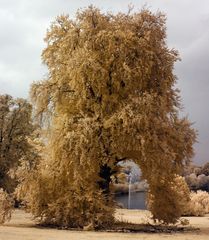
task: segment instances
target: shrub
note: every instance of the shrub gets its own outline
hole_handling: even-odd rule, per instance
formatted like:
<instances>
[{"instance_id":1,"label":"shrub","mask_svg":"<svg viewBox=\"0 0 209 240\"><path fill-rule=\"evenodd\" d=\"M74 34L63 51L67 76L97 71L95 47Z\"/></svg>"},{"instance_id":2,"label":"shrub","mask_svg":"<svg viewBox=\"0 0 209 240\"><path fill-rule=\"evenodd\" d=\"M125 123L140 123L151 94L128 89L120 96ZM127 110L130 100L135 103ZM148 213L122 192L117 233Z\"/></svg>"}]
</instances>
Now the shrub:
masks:
<instances>
[{"instance_id":1,"label":"shrub","mask_svg":"<svg viewBox=\"0 0 209 240\"><path fill-rule=\"evenodd\" d=\"M208 193L204 191L199 190L196 192L191 192L190 195L190 199L191 199L189 203L188 203L184 213L185 215L198 216L203 216L205 214L209 213L209 193Z\"/></svg>"}]
</instances>

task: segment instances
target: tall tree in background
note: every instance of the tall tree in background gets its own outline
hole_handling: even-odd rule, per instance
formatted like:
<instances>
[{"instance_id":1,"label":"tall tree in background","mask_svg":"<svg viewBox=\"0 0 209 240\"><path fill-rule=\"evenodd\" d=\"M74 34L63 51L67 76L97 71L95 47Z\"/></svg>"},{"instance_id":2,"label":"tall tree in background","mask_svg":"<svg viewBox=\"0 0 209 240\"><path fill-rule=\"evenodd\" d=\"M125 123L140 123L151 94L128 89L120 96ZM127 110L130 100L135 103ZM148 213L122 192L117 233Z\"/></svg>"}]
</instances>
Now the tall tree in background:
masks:
<instances>
[{"instance_id":1,"label":"tall tree in background","mask_svg":"<svg viewBox=\"0 0 209 240\"><path fill-rule=\"evenodd\" d=\"M140 166L143 176L148 182L153 202L151 210L154 218L166 222L175 222L181 214L178 203L178 192L172 187L175 183L176 174L180 172L184 164L189 161L193 153L192 146L195 140L195 132L186 118L180 119L178 115L179 107L179 91L174 89L176 78L173 72L173 67L178 55L176 51L168 49L166 42L165 15L159 13L153 14L146 9L134 14L104 14L94 7L90 7L85 10L77 13L75 20L71 20L68 16L60 16L52 25L45 39L47 46L43 52L43 62L47 65L49 72L48 79L32 84L31 95L37 115L49 123L46 140L47 146L43 155L43 159L27 187L27 198L28 204L33 214L48 223L64 226L80 227L91 224L95 227L105 226L113 221L114 205L111 196L111 176L117 171L117 163L123 160L131 159Z\"/></svg>"},{"instance_id":2,"label":"tall tree in background","mask_svg":"<svg viewBox=\"0 0 209 240\"><path fill-rule=\"evenodd\" d=\"M32 152L31 146L28 140L32 133L34 129L31 120L31 112L32 108L30 104L26 100L22 99L14 99L8 95L0 95L0 188L2 188L9 193L13 192L17 184L16 179L11 177L20 164L21 161L29 161L33 153Z\"/></svg>"}]
</instances>

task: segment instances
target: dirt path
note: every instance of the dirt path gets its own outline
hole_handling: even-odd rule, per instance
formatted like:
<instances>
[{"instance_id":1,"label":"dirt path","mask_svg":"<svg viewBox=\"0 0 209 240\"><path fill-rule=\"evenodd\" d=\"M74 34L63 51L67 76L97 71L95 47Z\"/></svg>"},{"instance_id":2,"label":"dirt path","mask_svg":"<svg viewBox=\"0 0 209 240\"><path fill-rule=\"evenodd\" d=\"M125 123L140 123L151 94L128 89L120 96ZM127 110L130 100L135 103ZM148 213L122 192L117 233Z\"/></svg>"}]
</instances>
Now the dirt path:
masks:
<instances>
[{"instance_id":1,"label":"dirt path","mask_svg":"<svg viewBox=\"0 0 209 240\"><path fill-rule=\"evenodd\" d=\"M97 239L113 240L117 239L119 240L128 239L132 240L133 239L158 240L162 239L187 240L209 240L209 215L202 217L192 217L188 218L192 226L200 228L200 231L191 232L183 233L167 234L136 233L116 233L94 232L74 231L38 228L32 220L29 214L27 214L20 210L16 210L11 221L3 226L0 226L0 240L68 240L99 240ZM136 223L140 223L145 222L149 220L149 211L129 210L119 209L116 214L117 218Z\"/></svg>"}]
</instances>

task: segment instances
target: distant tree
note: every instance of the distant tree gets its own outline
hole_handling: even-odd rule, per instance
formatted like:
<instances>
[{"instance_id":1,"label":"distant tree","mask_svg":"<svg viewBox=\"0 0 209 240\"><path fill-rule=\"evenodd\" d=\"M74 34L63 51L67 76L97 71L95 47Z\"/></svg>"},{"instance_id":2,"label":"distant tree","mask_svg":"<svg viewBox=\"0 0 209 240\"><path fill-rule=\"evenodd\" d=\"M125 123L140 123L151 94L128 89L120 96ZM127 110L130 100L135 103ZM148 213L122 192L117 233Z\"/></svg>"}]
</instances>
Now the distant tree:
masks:
<instances>
[{"instance_id":1,"label":"distant tree","mask_svg":"<svg viewBox=\"0 0 209 240\"><path fill-rule=\"evenodd\" d=\"M196 190L194 191L198 190L209 191L209 176L207 176L204 174L197 175L194 173L190 174L185 177L187 183L191 190Z\"/></svg>"},{"instance_id":2,"label":"distant tree","mask_svg":"<svg viewBox=\"0 0 209 240\"><path fill-rule=\"evenodd\" d=\"M209 162L208 162L206 163L205 164L202 168L201 167L200 174L205 174L203 175L209 176Z\"/></svg>"},{"instance_id":3,"label":"distant tree","mask_svg":"<svg viewBox=\"0 0 209 240\"><path fill-rule=\"evenodd\" d=\"M193 153L193 145L196 135L189 122L186 118L179 118L179 93L174 87L177 78L173 73L173 67L178 55L176 51L167 47L166 42L165 15L159 13L153 14L145 9L137 13L103 14L98 8L90 7L78 13L73 21L67 16L60 16L52 25L45 39L47 46L42 54L43 62L47 65L49 72L48 79L32 84L31 95L37 115L42 121L44 131L48 133L45 140L47 144L43 159L26 189L28 205L34 215L42 218L44 222L61 226L82 227L89 224L95 227L104 227L113 222L114 205L111 195L111 177L117 170L117 163L121 161L131 159L141 167L143 177L147 180L151 194L155 200L152 206L153 217L166 222L175 222L180 215L180 210L176 211L178 198L167 197L174 191L175 176L190 159ZM166 205L165 211L161 214L157 209L162 203ZM172 218L168 215L173 211ZM47 129L46 122L49 124Z\"/></svg>"},{"instance_id":4,"label":"distant tree","mask_svg":"<svg viewBox=\"0 0 209 240\"><path fill-rule=\"evenodd\" d=\"M22 99L14 99L8 95L0 95L0 188L2 188L9 193L13 192L17 184L16 180L13 176L15 171L18 167L21 161L25 160L29 161L32 153L31 149L31 145L29 144L28 140L32 133L34 129L31 120L31 106L26 100Z\"/></svg>"}]
</instances>

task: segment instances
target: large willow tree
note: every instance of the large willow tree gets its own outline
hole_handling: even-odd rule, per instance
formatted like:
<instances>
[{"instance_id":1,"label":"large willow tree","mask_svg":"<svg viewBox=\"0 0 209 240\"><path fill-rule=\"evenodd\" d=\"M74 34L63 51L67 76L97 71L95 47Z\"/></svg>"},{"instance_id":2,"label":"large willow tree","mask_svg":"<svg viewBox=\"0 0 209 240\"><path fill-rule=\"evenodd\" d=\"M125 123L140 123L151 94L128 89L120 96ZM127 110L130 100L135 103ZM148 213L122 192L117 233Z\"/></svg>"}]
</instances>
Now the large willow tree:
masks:
<instances>
[{"instance_id":1,"label":"large willow tree","mask_svg":"<svg viewBox=\"0 0 209 240\"><path fill-rule=\"evenodd\" d=\"M195 133L187 119L179 117L179 93L174 87L176 80L173 70L174 64L178 57L177 51L168 49L166 42L165 15L158 13L154 14L146 10L131 14L104 14L94 7L90 7L85 10L77 13L76 18L72 20L67 16L59 16L48 31L45 40L47 45L43 52L43 62L47 65L49 73L48 78L32 85L31 94L37 115L41 118L45 134L43 138L46 145L40 164L22 187L27 193L26 199L33 214L47 223L63 226L80 227L91 225L95 227L106 226L113 222L114 204L111 195L111 177L117 170L117 163L130 158L140 166L143 176L148 182L153 204L151 208L154 218L166 222L175 222L181 214L178 202L178 193L175 189L175 177L189 160L193 153L192 145L195 139Z\"/></svg>"}]
</instances>

